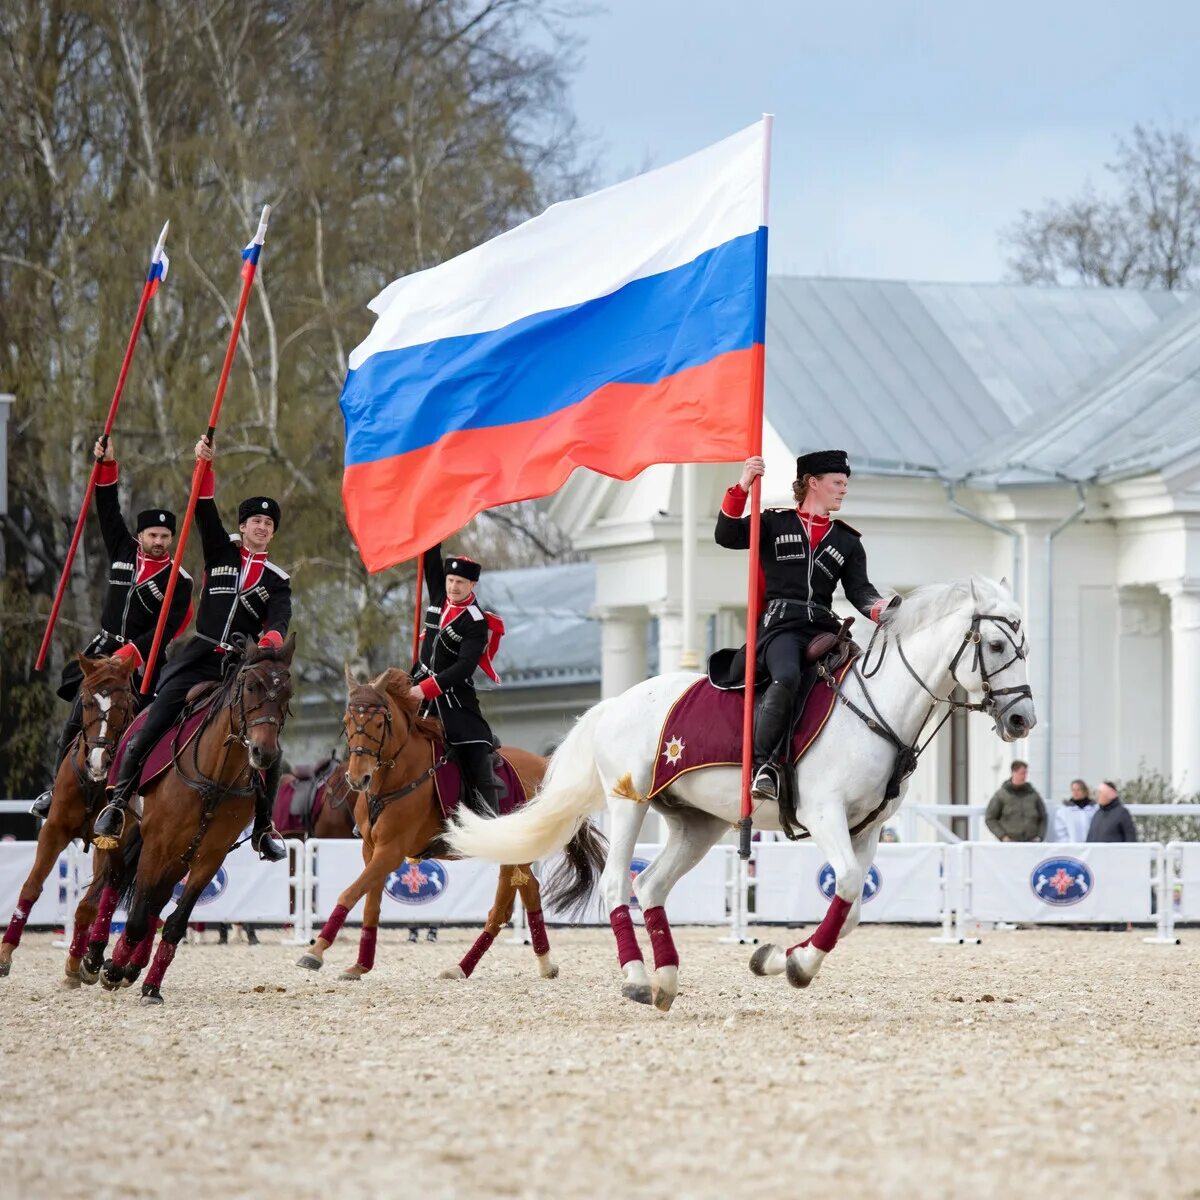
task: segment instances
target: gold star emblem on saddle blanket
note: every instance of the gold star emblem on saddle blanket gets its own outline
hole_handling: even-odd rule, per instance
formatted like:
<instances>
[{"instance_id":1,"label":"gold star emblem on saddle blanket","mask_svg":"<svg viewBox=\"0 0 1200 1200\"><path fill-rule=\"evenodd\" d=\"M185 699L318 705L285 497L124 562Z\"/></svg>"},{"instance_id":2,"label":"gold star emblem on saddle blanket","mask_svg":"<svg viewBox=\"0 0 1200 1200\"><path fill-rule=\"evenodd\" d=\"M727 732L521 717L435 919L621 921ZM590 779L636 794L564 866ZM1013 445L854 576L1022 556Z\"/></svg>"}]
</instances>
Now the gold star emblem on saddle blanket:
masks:
<instances>
[{"instance_id":1,"label":"gold star emblem on saddle blanket","mask_svg":"<svg viewBox=\"0 0 1200 1200\"><path fill-rule=\"evenodd\" d=\"M673 736L666 744L663 755L668 765L673 766L681 761L686 746L678 736Z\"/></svg>"}]
</instances>

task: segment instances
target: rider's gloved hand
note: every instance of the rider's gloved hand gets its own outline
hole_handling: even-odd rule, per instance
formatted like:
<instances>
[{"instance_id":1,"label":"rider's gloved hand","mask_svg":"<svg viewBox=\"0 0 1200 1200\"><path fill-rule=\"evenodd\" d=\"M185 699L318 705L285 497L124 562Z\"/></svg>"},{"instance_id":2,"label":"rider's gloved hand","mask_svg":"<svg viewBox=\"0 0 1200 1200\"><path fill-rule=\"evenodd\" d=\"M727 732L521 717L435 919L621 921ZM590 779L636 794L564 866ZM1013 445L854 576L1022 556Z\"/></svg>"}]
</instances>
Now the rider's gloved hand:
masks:
<instances>
[{"instance_id":1,"label":"rider's gloved hand","mask_svg":"<svg viewBox=\"0 0 1200 1200\"><path fill-rule=\"evenodd\" d=\"M884 624L894 617L902 601L901 595L893 595L890 599L880 598L872 608L871 618L879 624Z\"/></svg>"},{"instance_id":2,"label":"rider's gloved hand","mask_svg":"<svg viewBox=\"0 0 1200 1200\"><path fill-rule=\"evenodd\" d=\"M282 636L278 631L270 630L263 634L258 643L259 648L279 649L283 644L283 640Z\"/></svg>"},{"instance_id":3,"label":"rider's gloved hand","mask_svg":"<svg viewBox=\"0 0 1200 1200\"><path fill-rule=\"evenodd\" d=\"M129 660L133 662L134 667L141 666L143 661L142 656L137 647L132 643L126 643L117 650L112 656L114 659Z\"/></svg>"}]
</instances>

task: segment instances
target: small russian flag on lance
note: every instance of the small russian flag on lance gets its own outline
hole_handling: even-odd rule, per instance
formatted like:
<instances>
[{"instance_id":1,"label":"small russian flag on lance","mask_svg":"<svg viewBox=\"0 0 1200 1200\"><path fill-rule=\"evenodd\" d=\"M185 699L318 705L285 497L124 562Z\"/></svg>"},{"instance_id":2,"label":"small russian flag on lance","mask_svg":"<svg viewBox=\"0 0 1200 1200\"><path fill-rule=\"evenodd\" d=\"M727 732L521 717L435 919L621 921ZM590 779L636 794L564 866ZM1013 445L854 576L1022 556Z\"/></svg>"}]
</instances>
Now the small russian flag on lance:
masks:
<instances>
[{"instance_id":1,"label":"small russian flag on lance","mask_svg":"<svg viewBox=\"0 0 1200 1200\"><path fill-rule=\"evenodd\" d=\"M153 297L156 293L160 284L167 276L169 268L169 259L164 249L169 227L169 221L164 224L153 253L147 279L149 285L149 296Z\"/></svg>"},{"instance_id":2,"label":"small russian flag on lance","mask_svg":"<svg viewBox=\"0 0 1200 1200\"><path fill-rule=\"evenodd\" d=\"M241 254L243 261L242 278L251 278L257 267L264 243L269 220L270 206L266 205L263 209L259 225L255 235L243 250Z\"/></svg>"}]
</instances>

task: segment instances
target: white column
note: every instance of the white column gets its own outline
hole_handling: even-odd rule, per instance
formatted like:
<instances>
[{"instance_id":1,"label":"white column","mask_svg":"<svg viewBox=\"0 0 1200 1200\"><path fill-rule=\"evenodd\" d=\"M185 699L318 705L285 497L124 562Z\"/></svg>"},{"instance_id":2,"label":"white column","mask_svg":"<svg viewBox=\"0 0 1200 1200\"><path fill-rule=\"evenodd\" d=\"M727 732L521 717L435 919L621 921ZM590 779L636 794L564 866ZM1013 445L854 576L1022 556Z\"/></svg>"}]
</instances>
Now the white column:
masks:
<instances>
[{"instance_id":1,"label":"white column","mask_svg":"<svg viewBox=\"0 0 1200 1200\"><path fill-rule=\"evenodd\" d=\"M601 622L602 679L601 684L602 698L609 698L620 694L646 678L646 636L647 614L643 608L599 607L593 613Z\"/></svg>"},{"instance_id":2,"label":"white column","mask_svg":"<svg viewBox=\"0 0 1200 1200\"><path fill-rule=\"evenodd\" d=\"M1109 776L1126 779L1136 776L1143 765L1152 770L1165 769L1170 759L1169 717L1166 711L1169 667L1167 629L1168 605L1163 595L1154 587L1119 587L1117 591L1117 628L1115 696L1116 715L1115 762L1103 768Z\"/></svg>"},{"instance_id":3,"label":"white column","mask_svg":"<svg viewBox=\"0 0 1200 1200\"><path fill-rule=\"evenodd\" d=\"M696 491L696 464L687 463L682 466L681 564L682 572L682 630L683 642L679 664L683 669L692 670L697 669L700 662L696 613L696 552L697 514Z\"/></svg>"},{"instance_id":4,"label":"white column","mask_svg":"<svg viewBox=\"0 0 1200 1200\"><path fill-rule=\"evenodd\" d=\"M1189 795L1200 791L1200 732L1197 725L1200 712L1200 580L1185 580L1163 587L1171 602L1171 662L1172 676L1170 726L1171 732L1171 775L1176 788Z\"/></svg>"},{"instance_id":5,"label":"white column","mask_svg":"<svg viewBox=\"0 0 1200 1200\"><path fill-rule=\"evenodd\" d=\"M679 605L668 602L661 602L650 606L651 613L658 620L658 641L659 657L658 670L661 675L681 670L685 645L683 613Z\"/></svg>"}]
</instances>

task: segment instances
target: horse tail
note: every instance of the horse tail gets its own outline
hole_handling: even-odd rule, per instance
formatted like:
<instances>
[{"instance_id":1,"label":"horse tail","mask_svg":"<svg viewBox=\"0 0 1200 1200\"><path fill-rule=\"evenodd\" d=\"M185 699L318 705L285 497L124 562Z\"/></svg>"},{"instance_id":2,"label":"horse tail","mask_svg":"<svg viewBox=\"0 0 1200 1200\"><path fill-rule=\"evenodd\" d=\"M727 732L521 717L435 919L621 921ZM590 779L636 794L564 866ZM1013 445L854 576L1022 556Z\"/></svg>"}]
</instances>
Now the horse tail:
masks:
<instances>
[{"instance_id":1,"label":"horse tail","mask_svg":"<svg viewBox=\"0 0 1200 1200\"><path fill-rule=\"evenodd\" d=\"M133 831L125 844L119 851L120 859L113 866L114 884L118 890L119 897L117 907L128 912L133 899L143 842L140 822L135 824Z\"/></svg>"},{"instance_id":2,"label":"horse tail","mask_svg":"<svg viewBox=\"0 0 1200 1200\"><path fill-rule=\"evenodd\" d=\"M527 863L544 858L570 843L590 814L604 806L605 795L595 763L594 730L606 707L603 701L584 713L553 755L543 783L528 804L509 815L497 818L484 818L460 808L456 822L451 827L446 838L454 853L464 857L481 858L503 864Z\"/></svg>"},{"instance_id":3,"label":"horse tail","mask_svg":"<svg viewBox=\"0 0 1200 1200\"><path fill-rule=\"evenodd\" d=\"M607 860L608 840L591 821L585 819L563 849L563 855L551 872L543 891L543 903L557 909L570 920L578 920L583 916Z\"/></svg>"}]
</instances>

